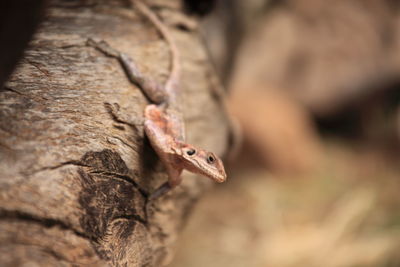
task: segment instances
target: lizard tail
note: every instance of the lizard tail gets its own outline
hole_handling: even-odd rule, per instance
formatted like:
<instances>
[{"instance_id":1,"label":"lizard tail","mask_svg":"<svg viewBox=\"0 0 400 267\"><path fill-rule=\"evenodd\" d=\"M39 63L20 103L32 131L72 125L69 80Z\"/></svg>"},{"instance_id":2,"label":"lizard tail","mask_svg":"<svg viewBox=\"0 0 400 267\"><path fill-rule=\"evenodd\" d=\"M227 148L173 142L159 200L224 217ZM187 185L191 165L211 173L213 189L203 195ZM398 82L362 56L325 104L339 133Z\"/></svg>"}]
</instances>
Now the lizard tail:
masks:
<instances>
[{"instance_id":1,"label":"lizard tail","mask_svg":"<svg viewBox=\"0 0 400 267\"><path fill-rule=\"evenodd\" d=\"M163 23L156 14L140 0L131 0L137 8L145 17L149 19L159 32L166 41L168 45L171 55L171 71L168 79L165 86L167 93L171 98L175 98L177 93L175 90L177 87L178 82L180 78L180 65L179 52L174 40L171 35L169 31Z\"/></svg>"}]
</instances>

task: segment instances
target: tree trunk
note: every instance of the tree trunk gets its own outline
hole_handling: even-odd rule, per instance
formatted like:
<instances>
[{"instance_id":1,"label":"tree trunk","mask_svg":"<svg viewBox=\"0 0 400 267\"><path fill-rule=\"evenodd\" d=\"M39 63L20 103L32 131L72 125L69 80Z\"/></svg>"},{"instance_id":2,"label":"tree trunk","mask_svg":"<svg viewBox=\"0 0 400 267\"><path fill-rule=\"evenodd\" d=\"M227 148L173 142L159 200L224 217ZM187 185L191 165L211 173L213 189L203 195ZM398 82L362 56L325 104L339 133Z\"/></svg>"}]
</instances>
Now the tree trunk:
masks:
<instances>
[{"instance_id":1,"label":"tree trunk","mask_svg":"<svg viewBox=\"0 0 400 267\"><path fill-rule=\"evenodd\" d=\"M118 61L105 55L86 44L88 37L104 39L113 47L130 55L144 73L163 84L170 71L170 55L167 44L158 34L154 26L127 1L76 1L58 0L50 3L47 15L21 61L0 94L0 266L18 266L29 262L44 266L69 266L79 264L94 266L113 265L120 266L159 266L167 263L171 257L171 247L195 201L211 181L184 172L184 183L165 197L149 202L147 196L167 179L165 171L144 134L142 122L144 107L149 103L137 86L130 83ZM181 1L153 1L147 3L163 20L169 28L180 50L182 67L181 92L188 142L222 154L226 150L228 128L222 107L214 93L213 73L196 27L197 22L182 13Z\"/></svg>"}]
</instances>

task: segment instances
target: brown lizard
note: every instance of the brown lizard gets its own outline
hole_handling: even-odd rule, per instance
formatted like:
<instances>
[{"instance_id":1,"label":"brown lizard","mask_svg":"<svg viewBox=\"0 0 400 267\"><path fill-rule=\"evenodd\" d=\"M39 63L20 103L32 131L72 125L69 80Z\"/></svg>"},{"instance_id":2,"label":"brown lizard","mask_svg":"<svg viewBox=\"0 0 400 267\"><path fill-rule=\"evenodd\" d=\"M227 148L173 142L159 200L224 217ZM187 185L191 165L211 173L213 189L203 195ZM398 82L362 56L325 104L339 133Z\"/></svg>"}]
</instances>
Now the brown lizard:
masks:
<instances>
[{"instance_id":1,"label":"brown lizard","mask_svg":"<svg viewBox=\"0 0 400 267\"><path fill-rule=\"evenodd\" d=\"M193 146L185 142L185 132L179 103L177 99L180 76L180 63L178 50L168 30L156 15L145 5L141 1L135 0L131 0L140 13L150 20L168 44L171 54L171 71L165 87L146 77L141 73L132 59L127 55L112 48L104 41L89 39L87 43L109 56L117 58L123 67L129 79L140 87L146 96L154 103L146 106L144 114L145 118L144 127L145 132L153 148L159 157L165 167L169 177L168 181L158 188L150 197L152 199L159 197L180 184L182 180L181 173L185 169L191 172L203 175L215 181L220 183L225 181L227 176L224 169L223 162L215 154Z\"/></svg>"}]
</instances>

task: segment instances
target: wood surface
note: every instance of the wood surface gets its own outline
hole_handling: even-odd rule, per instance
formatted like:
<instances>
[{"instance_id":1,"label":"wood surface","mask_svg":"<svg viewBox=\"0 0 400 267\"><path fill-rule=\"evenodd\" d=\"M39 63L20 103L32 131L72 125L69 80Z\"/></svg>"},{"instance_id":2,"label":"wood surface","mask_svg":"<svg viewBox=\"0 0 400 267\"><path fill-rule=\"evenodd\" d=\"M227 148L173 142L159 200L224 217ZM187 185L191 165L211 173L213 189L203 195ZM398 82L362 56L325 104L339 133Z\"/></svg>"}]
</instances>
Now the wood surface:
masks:
<instances>
[{"instance_id":1,"label":"wood surface","mask_svg":"<svg viewBox=\"0 0 400 267\"><path fill-rule=\"evenodd\" d=\"M143 133L143 109L149 102L137 86L130 83L116 59L110 58L86 44L88 37L104 39L113 47L130 55L144 73L163 83L169 72L170 56L166 42L160 37L153 25L134 8L129 1L67 1L50 1L45 17L18 66L0 92L0 266L20 266L29 263L33 266L74 266L78 265L101 266L159 266L168 263L173 253L173 245L196 201L203 191L212 184L209 180L184 172L184 183L166 196L153 202L147 200L148 195L167 179L166 172ZM165 21L177 43L181 56L182 70L181 97L188 141L223 156L227 149L228 127L226 117L212 81L215 77L197 30L197 21L184 15L181 1L147 1L148 5Z\"/></svg>"}]
</instances>

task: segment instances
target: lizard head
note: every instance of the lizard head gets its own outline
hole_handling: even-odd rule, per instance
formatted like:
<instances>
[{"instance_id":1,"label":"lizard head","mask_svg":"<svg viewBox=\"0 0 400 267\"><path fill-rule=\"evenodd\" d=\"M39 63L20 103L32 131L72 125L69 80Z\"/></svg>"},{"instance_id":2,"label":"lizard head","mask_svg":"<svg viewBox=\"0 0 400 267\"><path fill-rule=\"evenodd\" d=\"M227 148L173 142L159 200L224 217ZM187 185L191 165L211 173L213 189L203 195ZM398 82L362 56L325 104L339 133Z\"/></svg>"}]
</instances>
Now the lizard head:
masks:
<instances>
[{"instance_id":1,"label":"lizard head","mask_svg":"<svg viewBox=\"0 0 400 267\"><path fill-rule=\"evenodd\" d=\"M219 183L225 182L227 177L222 160L213 153L200 149L188 144L184 144L179 150L178 154L180 155L185 169L189 171L203 175Z\"/></svg>"}]
</instances>

